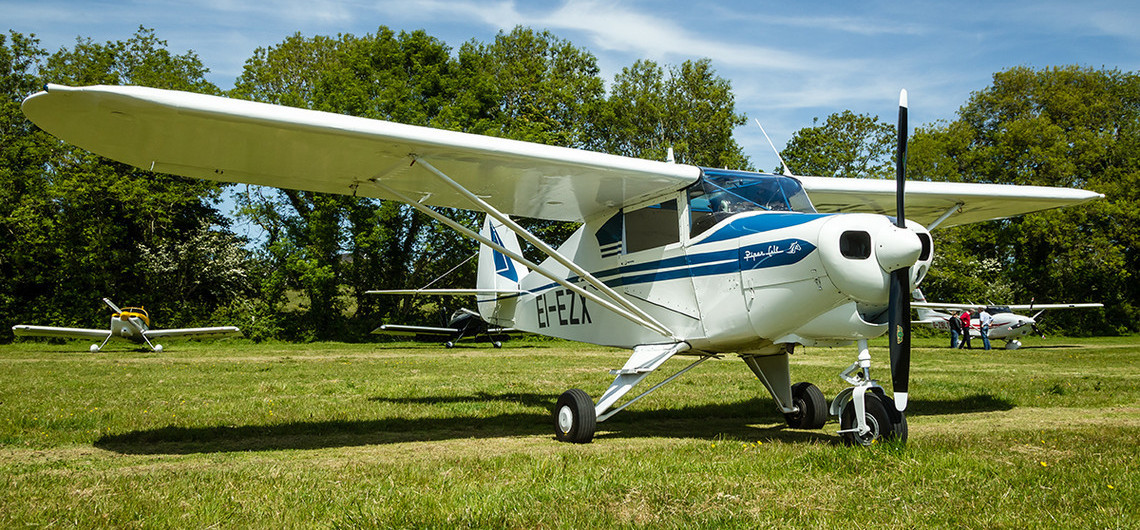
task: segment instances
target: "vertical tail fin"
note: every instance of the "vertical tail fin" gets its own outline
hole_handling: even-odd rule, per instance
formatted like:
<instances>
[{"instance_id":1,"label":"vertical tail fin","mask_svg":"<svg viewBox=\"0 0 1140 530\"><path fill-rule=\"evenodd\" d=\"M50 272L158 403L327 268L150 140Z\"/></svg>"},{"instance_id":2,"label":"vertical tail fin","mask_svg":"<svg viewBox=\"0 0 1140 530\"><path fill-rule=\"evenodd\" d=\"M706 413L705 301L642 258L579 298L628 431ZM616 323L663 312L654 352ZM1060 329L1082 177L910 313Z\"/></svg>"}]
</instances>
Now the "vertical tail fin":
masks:
<instances>
[{"instance_id":1,"label":"vertical tail fin","mask_svg":"<svg viewBox=\"0 0 1140 530\"><path fill-rule=\"evenodd\" d=\"M938 312L929 308L920 307L916 308L919 320L926 321L941 317ZM921 302L927 302L920 289L916 288L913 292L914 301Z\"/></svg>"},{"instance_id":2,"label":"vertical tail fin","mask_svg":"<svg viewBox=\"0 0 1140 530\"><path fill-rule=\"evenodd\" d=\"M520 281L530 272L525 265L484 244L480 244L477 278L477 288L497 290L518 290ZM478 297L478 306L481 317L493 324L504 326L511 326L514 319L514 313L517 296L497 297L488 295ZM491 216L486 216L480 234L494 242L520 255L521 249L515 233L496 221Z\"/></svg>"}]
</instances>

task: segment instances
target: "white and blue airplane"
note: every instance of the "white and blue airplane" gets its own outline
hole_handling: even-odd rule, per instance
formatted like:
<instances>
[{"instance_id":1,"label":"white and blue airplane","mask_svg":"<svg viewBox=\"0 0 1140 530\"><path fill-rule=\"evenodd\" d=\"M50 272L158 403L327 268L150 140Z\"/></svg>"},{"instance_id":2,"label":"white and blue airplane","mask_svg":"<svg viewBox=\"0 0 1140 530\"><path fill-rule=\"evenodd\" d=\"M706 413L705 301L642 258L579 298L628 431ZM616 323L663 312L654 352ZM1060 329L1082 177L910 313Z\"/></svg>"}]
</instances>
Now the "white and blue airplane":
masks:
<instances>
[{"instance_id":1,"label":"white and blue airplane","mask_svg":"<svg viewBox=\"0 0 1140 530\"><path fill-rule=\"evenodd\" d=\"M402 201L481 243L476 289L461 292L476 296L479 315L494 326L633 350L597 402L577 388L560 395L552 413L556 439L581 443L592 441L599 423L706 360L728 354L739 356L768 390L791 428L821 428L830 416L839 416L839 434L850 444L871 444L884 439L905 439L910 350L910 293L926 274L935 255L929 231L937 226L969 223L1084 203L1104 196L1076 189L905 180L906 96L900 98L899 170L897 180L800 177L733 171L639 159L205 95L133 86L48 87L24 100L22 110L39 127L65 141L107 157L148 170L198 178ZM858 359L841 374L851 385L828 403L815 384L792 382L789 358L797 346L839 345L857 343ZM556 249L518 225L511 216L582 223L579 229ZM891 396L871 376L867 340L887 333L890 338ZM679 354L695 358L691 364L630 400L617 402L648 375ZM478 234L431 208L452 207L485 212L486 220ZM547 256L540 264L527 260L520 250L520 238Z\"/></svg>"}]
</instances>

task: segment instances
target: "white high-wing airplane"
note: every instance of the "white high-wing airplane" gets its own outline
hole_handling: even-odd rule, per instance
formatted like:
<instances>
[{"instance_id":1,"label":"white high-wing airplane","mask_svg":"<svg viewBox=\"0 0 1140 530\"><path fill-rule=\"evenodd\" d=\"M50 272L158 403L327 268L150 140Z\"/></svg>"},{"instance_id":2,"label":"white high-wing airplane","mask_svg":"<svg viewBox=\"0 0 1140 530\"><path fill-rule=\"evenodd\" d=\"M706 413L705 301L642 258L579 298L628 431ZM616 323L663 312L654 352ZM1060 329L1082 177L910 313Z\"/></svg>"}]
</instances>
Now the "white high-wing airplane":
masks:
<instances>
[{"instance_id":1,"label":"white high-wing airplane","mask_svg":"<svg viewBox=\"0 0 1140 530\"><path fill-rule=\"evenodd\" d=\"M34 337L79 338L102 339L102 343L91 345L90 352L99 352L111 338L118 338L141 344L145 344L156 352L163 352L163 345L152 343L152 339L167 337L190 338L215 338L241 336L239 328L231 326L221 327L166 329L160 330L150 329L150 319L145 309L138 307L128 307L122 310L107 298L102 299L112 310L109 330L25 325L16 325L12 329L15 336Z\"/></svg>"},{"instance_id":2,"label":"white high-wing airplane","mask_svg":"<svg viewBox=\"0 0 1140 530\"><path fill-rule=\"evenodd\" d=\"M984 309L993 317L988 333L989 340L1006 340L1005 349L1017 349L1022 345L1020 339L1031 332L1044 337L1037 326L1037 318L1047 309L1058 309L1099 308L1104 304L1096 303L998 305L987 305L927 302L921 291L916 289L914 293L916 299L911 304L917 311L919 319L911 323L928 325L936 329L949 331L949 318L955 318L965 310L975 314L971 320L971 338L981 338L981 322L976 318L976 313ZM1031 311L1035 309L1039 310L1031 316L1016 314L1012 311ZM936 311L940 309L952 312L948 313Z\"/></svg>"},{"instance_id":3,"label":"white high-wing airplane","mask_svg":"<svg viewBox=\"0 0 1140 530\"><path fill-rule=\"evenodd\" d=\"M591 442L599 423L703 361L726 354L738 355L763 383L792 428L821 428L830 414L840 416L840 434L851 444L906 437L905 411L909 370L910 292L924 277L934 256L929 229L1078 204L1104 196L1090 191L1039 187L905 181L906 97L900 98L899 168L897 181L772 175L659 162L205 95L138 87L49 85L23 102L23 111L37 126L72 144L142 169L207 179L402 201L481 243L476 296L480 316L494 325L574 340L633 349L631 356L596 403L582 389L570 389L557 399L552 416L557 439L573 442ZM841 373L851 384L828 405L821 391L810 383L792 383L788 359L795 345L832 345L858 342L858 360ZM583 223L557 250L515 223L509 215ZM871 376L867 339L889 335L893 398ZM669 359L680 354L697 357L693 364L619 406L618 399ZM471 208L487 214L478 234L429 207ZM518 237L548 256L537 265L521 256Z\"/></svg>"}]
</instances>

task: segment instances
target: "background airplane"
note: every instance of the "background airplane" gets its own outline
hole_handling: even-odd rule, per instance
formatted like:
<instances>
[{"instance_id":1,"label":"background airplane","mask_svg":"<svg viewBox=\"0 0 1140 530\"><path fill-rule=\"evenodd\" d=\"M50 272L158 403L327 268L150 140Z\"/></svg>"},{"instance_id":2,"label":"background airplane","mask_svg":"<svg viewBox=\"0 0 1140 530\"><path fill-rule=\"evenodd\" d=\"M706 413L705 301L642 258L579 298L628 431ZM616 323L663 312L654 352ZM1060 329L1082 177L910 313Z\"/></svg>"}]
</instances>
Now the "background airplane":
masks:
<instances>
[{"instance_id":1,"label":"background airplane","mask_svg":"<svg viewBox=\"0 0 1140 530\"><path fill-rule=\"evenodd\" d=\"M1006 349L1018 349L1022 344L1020 338L1032 332L1044 338L1044 334L1039 330L1037 319L1046 309L1074 309L1103 307L1102 303L1040 304L1012 305L987 305L927 302L921 291L916 289L914 295L916 300L910 304L917 309L919 319L912 323L927 325L936 329L949 331L949 318L955 317L965 311L972 312L970 331L972 337L981 337L981 323L975 314L984 309L993 317L988 336L992 340L1004 340ZM1035 309L1039 310L1031 316L1021 315L1013 312L1022 310L1031 311ZM939 308L951 313L938 312Z\"/></svg>"},{"instance_id":2,"label":"background airplane","mask_svg":"<svg viewBox=\"0 0 1140 530\"><path fill-rule=\"evenodd\" d=\"M790 428L821 428L830 415L839 417L839 433L847 443L869 445L885 439L905 439L910 355L910 293L924 278L934 257L929 229L1078 204L1104 196L1084 190L1007 185L906 181L907 94L900 95L896 180L791 177L660 162L198 94L141 87L48 87L24 100L21 110L39 127L70 143L135 167L183 176L401 201L480 243L477 283L479 315L493 325L562 338L630 349L632 353L596 403L581 389L569 389L558 398L552 414L556 439L583 444L592 440L598 424L706 360L732 354L743 360L771 395ZM819 388L807 382L792 383L789 358L797 346L836 345L856 342L857 358L841 375L851 384L828 404ZM557 250L513 221L511 215L582 224ZM868 338L889 335L892 396L871 377ZM696 358L691 364L630 400L616 402L677 354ZM487 215L478 233L431 207L473 209ZM522 256L519 237L547 257L539 264Z\"/></svg>"},{"instance_id":3,"label":"background airplane","mask_svg":"<svg viewBox=\"0 0 1140 530\"><path fill-rule=\"evenodd\" d=\"M508 334L517 331L509 328L492 327L473 310L462 308L451 314L447 327L414 326L410 325L384 324L373 330L371 334L379 334L421 337L431 337L435 339L443 339L445 347L452 348L461 340L482 340L490 342L494 348L501 348L503 341L507 339ZM407 294L402 291L369 291L368 294Z\"/></svg>"},{"instance_id":4,"label":"background airplane","mask_svg":"<svg viewBox=\"0 0 1140 530\"><path fill-rule=\"evenodd\" d=\"M25 325L17 325L12 328L14 335L24 337L85 338L98 340L102 338L102 344L91 344L90 351L95 352L100 351L111 338L118 338L141 344L145 344L156 352L163 352L163 346L152 342L152 339L171 337L184 338L216 338L242 336L239 328L231 326L221 327L191 328L156 330L150 328L150 319L145 309L138 307L129 307L121 309L108 299L102 299L112 310L109 330Z\"/></svg>"}]
</instances>

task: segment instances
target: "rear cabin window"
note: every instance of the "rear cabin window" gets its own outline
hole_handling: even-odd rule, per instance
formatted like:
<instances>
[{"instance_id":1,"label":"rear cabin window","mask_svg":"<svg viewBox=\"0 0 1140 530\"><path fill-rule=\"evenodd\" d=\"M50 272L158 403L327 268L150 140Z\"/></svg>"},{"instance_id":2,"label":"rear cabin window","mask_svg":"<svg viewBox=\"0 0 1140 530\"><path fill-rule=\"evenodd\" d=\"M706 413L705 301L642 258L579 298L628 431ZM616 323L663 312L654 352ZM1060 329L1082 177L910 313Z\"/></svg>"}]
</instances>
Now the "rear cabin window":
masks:
<instances>
[{"instance_id":1,"label":"rear cabin window","mask_svg":"<svg viewBox=\"0 0 1140 530\"><path fill-rule=\"evenodd\" d=\"M625 253L632 253L680 242L678 223L677 200L673 199L661 203L625 213L624 217L625 229Z\"/></svg>"}]
</instances>

